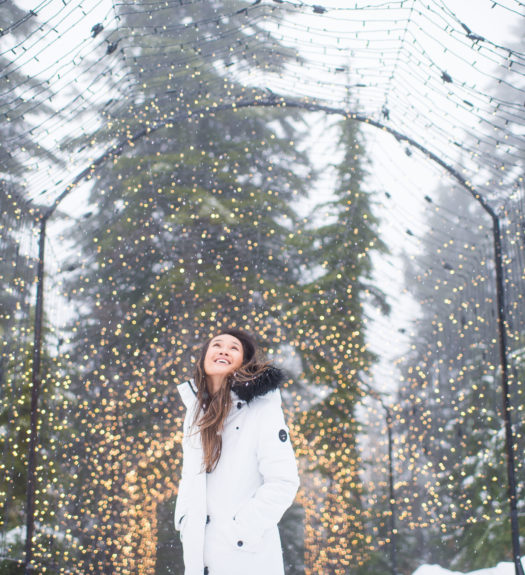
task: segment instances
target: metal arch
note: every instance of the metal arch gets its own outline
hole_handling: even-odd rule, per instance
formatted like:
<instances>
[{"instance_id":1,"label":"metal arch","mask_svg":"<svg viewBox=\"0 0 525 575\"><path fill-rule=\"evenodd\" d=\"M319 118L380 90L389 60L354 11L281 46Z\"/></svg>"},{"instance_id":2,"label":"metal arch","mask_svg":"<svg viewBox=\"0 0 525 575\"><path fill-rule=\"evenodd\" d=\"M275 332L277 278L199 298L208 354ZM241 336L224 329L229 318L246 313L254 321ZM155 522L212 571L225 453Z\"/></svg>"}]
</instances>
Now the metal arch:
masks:
<instances>
[{"instance_id":1,"label":"metal arch","mask_svg":"<svg viewBox=\"0 0 525 575\"><path fill-rule=\"evenodd\" d=\"M171 126L173 122L193 116L246 108L293 108L310 111L319 111L331 115L339 115L355 121L370 125L390 134L398 141L408 143L444 169L479 203L492 219L492 226L495 258L500 366L502 376L503 410L506 444L508 488L513 553L516 575L525 575L521 560L515 472L514 439L512 428L510 395L508 378L507 333L501 229L498 215L483 196L453 167L417 141L381 122L359 113L338 107L272 95L274 96L207 106L183 112L138 131L130 137L111 146L80 172L47 209L42 211L37 221L40 225L39 248L35 312L30 433L28 461L26 536L25 574L29 575L32 568L32 542L34 526L34 497L38 412L38 400L40 389L41 334L43 315L43 289L46 224L64 198L71 193L80 182L88 178L109 159L119 157L128 146L152 134L160 129Z\"/></svg>"}]
</instances>

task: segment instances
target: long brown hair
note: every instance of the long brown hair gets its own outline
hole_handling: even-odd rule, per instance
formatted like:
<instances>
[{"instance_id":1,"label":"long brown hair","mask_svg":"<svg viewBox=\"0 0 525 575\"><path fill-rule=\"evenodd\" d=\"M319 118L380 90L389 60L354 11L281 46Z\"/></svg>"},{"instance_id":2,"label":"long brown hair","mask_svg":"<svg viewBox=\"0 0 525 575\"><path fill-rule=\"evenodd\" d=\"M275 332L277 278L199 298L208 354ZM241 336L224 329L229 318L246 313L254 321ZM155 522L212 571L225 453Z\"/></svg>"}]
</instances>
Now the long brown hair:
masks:
<instances>
[{"instance_id":1,"label":"long brown hair","mask_svg":"<svg viewBox=\"0 0 525 575\"><path fill-rule=\"evenodd\" d=\"M200 430L203 453L203 468L210 473L216 466L220 458L222 450L222 431L232 403L231 396L231 387L234 382L248 382L263 372L269 364L261 358L256 341L250 334L242 330L234 328L223 330L205 342L201 349L199 359L196 364L194 374L194 381L197 387L197 400L200 407L195 414L194 425ZM243 359L242 366L233 374L228 377L227 382L215 394L211 394L204 368L204 362L210 343L214 337L222 334L233 336L241 342L243 350Z\"/></svg>"}]
</instances>

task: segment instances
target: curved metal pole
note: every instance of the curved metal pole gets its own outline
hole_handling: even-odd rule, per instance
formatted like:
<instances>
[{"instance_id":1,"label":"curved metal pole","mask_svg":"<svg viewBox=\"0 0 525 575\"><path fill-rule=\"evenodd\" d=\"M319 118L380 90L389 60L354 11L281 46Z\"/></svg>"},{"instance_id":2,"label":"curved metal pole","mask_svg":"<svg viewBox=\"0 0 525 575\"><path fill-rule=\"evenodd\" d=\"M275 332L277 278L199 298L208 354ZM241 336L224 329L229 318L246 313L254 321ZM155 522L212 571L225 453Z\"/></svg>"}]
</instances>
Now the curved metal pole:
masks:
<instances>
[{"instance_id":1,"label":"curved metal pole","mask_svg":"<svg viewBox=\"0 0 525 575\"><path fill-rule=\"evenodd\" d=\"M417 149L445 170L464 188L468 191L490 216L492 220L495 251L496 284L498 307L498 327L504 410L504 421L506 440L508 486L513 554L516 575L525 575L521 561L517 504L514 451L515 443L512 429L511 404L508 383L507 330L500 225L498 216L479 192L460 173L434 153L412 138L396 130L381 122L346 109L293 99L274 96L264 98L258 98L226 104L211 105L179 113L168 119L160 121L138 131L131 138L127 138L111 146L82 171L74 179L56 199L41 218L41 228L36 307L41 306L40 315L35 314L35 341L33 375L30 449L28 460L35 469L35 455L37 438L38 400L40 385L40 356L43 296L45 224L63 199L83 180L93 173L109 159L119 157L129 145L165 127L172 127L175 122L196 114L212 114L221 111L261 107L272 108L281 107L323 112L332 115L340 115L353 120L373 126L392 135L400 142L405 142ZM32 538L34 518L29 516L29 511L33 512L33 500L29 506L30 492L34 487L34 477L30 478L28 465L28 513L26 547L26 573L28 573L31 557Z\"/></svg>"}]
</instances>

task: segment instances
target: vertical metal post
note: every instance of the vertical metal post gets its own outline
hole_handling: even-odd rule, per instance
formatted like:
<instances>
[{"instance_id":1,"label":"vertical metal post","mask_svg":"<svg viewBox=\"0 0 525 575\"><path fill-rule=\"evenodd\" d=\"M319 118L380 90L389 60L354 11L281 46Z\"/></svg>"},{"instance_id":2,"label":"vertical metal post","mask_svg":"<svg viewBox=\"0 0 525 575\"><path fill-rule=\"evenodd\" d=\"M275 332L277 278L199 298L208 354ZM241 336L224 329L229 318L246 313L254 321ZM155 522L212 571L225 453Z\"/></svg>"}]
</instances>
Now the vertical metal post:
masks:
<instances>
[{"instance_id":1,"label":"vertical metal post","mask_svg":"<svg viewBox=\"0 0 525 575\"><path fill-rule=\"evenodd\" d=\"M361 380L361 384L366 387L372 397L378 401L385 412L386 418L388 445L388 470L389 498L390 518L389 522L390 542L390 568L392 575L398 575L397 564L397 544L396 521L396 505L394 483L393 458L393 436L392 432L393 426L393 419L391 410L383 401L379 393L372 388L369 384Z\"/></svg>"},{"instance_id":2,"label":"vertical metal post","mask_svg":"<svg viewBox=\"0 0 525 575\"><path fill-rule=\"evenodd\" d=\"M507 324L505 300L501 231L499 217L491 210L490 214L493 222L493 231L497 296L499 343L503 400L503 415L505 431L505 440L507 464L508 488L508 497L509 501L513 558L515 565L516 575L525 575L521 560L519 527L515 471L514 436L512 426L511 403L508 376L507 335Z\"/></svg>"},{"instance_id":3,"label":"vertical metal post","mask_svg":"<svg viewBox=\"0 0 525 575\"><path fill-rule=\"evenodd\" d=\"M397 575L397 544L396 521L396 511L394 485L393 466L393 446L392 429L393 421L391 411L388 407L381 402L382 407L385 409L387 426L388 439L389 481L390 524L390 534L391 539L390 546L390 554L392 575Z\"/></svg>"},{"instance_id":4,"label":"vertical metal post","mask_svg":"<svg viewBox=\"0 0 525 575\"><path fill-rule=\"evenodd\" d=\"M36 448L38 440L38 402L41 384L41 377L40 373L41 359L42 333L44 281L44 255L45 251L46 217L42 217L40 221L39 250L37 272L36 299L34 339L32 369L31 407L30 414L30 434L28 456L26 504L26 526L25 559L24 563L25 575L30 575L32 568L33 540L35 508L36 468Z\"/></svg>"}]
</instances>

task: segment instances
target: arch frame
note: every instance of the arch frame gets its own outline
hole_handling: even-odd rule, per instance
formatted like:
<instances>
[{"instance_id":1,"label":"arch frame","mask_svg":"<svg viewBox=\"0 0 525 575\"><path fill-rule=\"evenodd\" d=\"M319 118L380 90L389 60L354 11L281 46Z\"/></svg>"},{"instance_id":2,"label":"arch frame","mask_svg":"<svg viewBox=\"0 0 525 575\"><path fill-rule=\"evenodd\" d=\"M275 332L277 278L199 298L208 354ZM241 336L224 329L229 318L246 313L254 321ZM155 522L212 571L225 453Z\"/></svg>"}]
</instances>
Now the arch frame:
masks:
<instances>
[{"instance_id":1,"label":"arch frame","mask_svg":"<svg viewBox=\"0 0 525 575\"><path fill-rule=\"evenodd\" d=\"M137 131L130 137L113 144L81 171L55 199L49 207L40 210L36 221L40 226L36 284L33 354L31 388L30 433L28 452L28 474L26 492L26 534L24 567L26 575L30 575L33 569L32 565L36 460L36 448L38 440L38 405L41 383L41 353L44 292L45 240L47 222L64 199L84 180L89 180L106 161L120 157L130 146L163 128L172 127L175 122L197 115L203 116L227 110L237 110L249 108L290 108L341 116L351 120L370 125L391 135L400 143L404 142L417 149L425 156L444 170L479 203L491 219L493 239L498 319L498 341L503 401L503 418L507 467L508 496L513 556L516 575L525 575L521 558L517 500L515 461L515 442L511 414L512 408L509 384L508 337L507 329L508 323L506 311L501 225L499 216L486 199L458 170L413 138L389 126L385 123L368 117L361 113L320 103L273 95L269 97L258 97L197 108L177 113L168 119L161 120Z\"/></svg>"}]
</instances>

